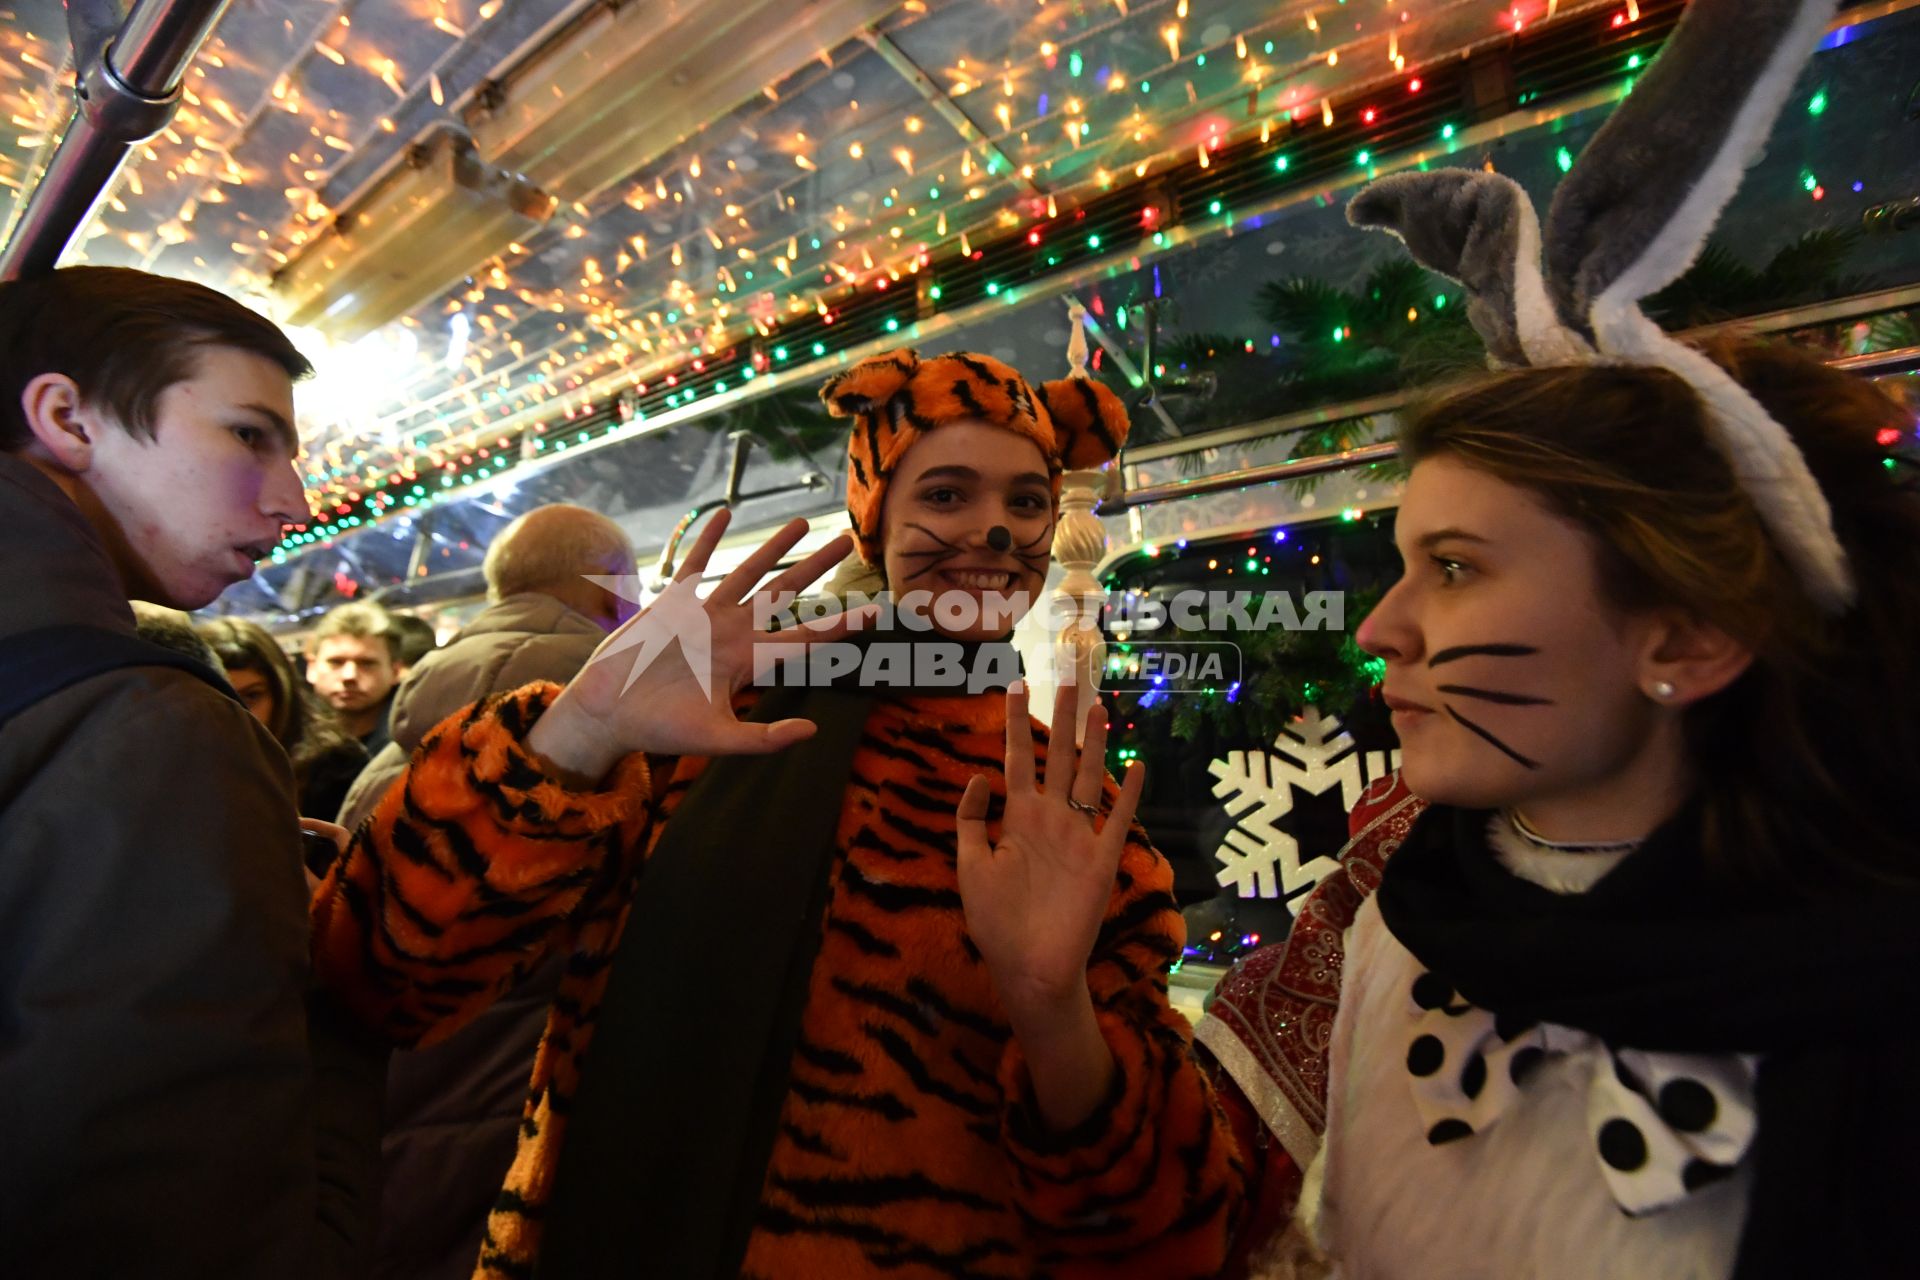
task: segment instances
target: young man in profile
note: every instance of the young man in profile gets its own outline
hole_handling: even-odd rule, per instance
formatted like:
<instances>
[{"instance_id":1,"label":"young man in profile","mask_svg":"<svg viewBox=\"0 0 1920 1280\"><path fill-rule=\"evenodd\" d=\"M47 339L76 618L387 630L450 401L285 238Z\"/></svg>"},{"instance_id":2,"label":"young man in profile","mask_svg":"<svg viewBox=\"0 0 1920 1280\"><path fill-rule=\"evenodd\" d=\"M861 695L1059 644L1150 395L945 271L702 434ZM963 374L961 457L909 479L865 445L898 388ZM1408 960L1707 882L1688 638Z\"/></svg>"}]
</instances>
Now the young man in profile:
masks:
<instances>
[{"instance_id":1,"label":"young man in profile","mask_svg":"<svg viewBox=\"0 0 1920 1280\"><path fill-rule=\"evenodd\" d=\"M288 525L309 518L295 459L292 386L311 366L272 323L208 288L122 268L74 268L0 286L0 1153L0 1255L41 1259L61 1275L277 1277L347 1274L362 1227L337 1211L329 1190L351 1182L358 1140L335 1146L331 1120L317 1119L316 1082L338 1066L331 1028L309 1025L307 904L291 775L285 753L233 697L185 668L140 662L74 667L75 654L126 646L135 629L130 599L195 610L251 574Z\"/></svg>"}]
</instances>

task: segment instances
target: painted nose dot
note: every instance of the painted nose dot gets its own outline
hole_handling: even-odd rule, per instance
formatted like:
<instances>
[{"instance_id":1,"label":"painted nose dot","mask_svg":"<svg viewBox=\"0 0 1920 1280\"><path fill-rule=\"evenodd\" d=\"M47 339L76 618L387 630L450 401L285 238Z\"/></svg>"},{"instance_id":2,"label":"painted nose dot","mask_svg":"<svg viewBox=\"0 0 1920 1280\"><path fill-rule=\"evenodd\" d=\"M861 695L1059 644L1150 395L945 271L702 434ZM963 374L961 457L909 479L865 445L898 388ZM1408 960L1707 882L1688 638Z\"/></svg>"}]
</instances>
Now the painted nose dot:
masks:
<instances>
[{"instance_id":1,"label":"painted nose dot","mask_svg":"<svg viewBox=\"0 0 1920 1280\"><path fill-rule=\"evenodd\" d=\"M987 542L989 547L996 552L1004 552L1009 549L1012 543L1011 532L1004 526L996 525L989 529L987 535Z\"/></svg>"}]
</instances>

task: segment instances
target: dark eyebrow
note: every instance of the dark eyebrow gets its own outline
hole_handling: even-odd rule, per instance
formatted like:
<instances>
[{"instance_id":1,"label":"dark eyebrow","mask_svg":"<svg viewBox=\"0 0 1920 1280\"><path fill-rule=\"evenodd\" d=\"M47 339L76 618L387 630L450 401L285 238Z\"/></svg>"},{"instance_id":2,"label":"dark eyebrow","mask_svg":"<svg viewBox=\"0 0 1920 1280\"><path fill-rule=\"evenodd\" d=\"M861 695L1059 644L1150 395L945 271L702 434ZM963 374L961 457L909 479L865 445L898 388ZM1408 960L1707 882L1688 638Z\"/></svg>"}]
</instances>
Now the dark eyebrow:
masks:
<instances>
[{"instance_id":1,"label":"dark eyebrow","mask_svg":"<svg viewBox=\"0 0 1920 1280\"><path fill-rule=\"evenodd\" d=\"M972 468L957 464L952 464L930 468L916 477L915 483L938 478L977 482L980 478L979 473Z\"/></svg>"},{"instance_id":2,"label":"dark eyebrow","mask_svg":"<svg viewBox=\"0 0 1920 1280\"><path fill-rule=\"evenodd\" d=\"M946 479L977 483L983 478L977 470L961 464L949 464L930 468L915 479L915 484L935 479ZM1035 486L1045 488L1050 486L1050 477L1042 473L1031 472L1018 474L1010 478L1008 486Z\"/></svg>"},{"instance_id":3,"label":"dark eyebrow","mask_svg":"<svg viewBox=\"0 0 1920 1280\"><path fill-rule=\"evenodd\" d=\"M297 456L300 448L297 433L289 421L275 409L259 403L248 403L238 407L258 414L267 419L271 426L290 456Z\"/></svg>"},{"instance_id":4,"label":"dark eyebrow","mask_svg":"<svg viewBox=\"0 0 1920 1280\"><path fill-rule=\"evenodd\" d=\"M1417 549L1426 550L1444 541L1464 541L1484 545L1489 544L1487 539L1460 529L1450 527L1430 532L1417 539L1415 545Z\"/></svg>"}]
</instances>

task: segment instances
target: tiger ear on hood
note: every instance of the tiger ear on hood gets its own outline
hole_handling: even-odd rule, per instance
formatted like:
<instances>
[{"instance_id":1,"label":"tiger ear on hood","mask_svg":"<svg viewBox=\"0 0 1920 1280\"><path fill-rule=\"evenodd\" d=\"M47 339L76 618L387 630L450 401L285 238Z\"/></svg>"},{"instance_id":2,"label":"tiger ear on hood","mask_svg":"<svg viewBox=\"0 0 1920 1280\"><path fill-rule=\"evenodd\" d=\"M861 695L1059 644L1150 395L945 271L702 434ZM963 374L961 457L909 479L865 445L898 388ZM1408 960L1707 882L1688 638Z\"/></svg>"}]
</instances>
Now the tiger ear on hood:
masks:
<instances>
[{"instance_id":1,"label":"tiger ear on hood","mask_svg":"<svg viewBox=\"0 0 1920 1280\"><path fill-rule=\"evenodd\" d=\"M867 359L830 378L820 389L820 397L833 417L853 417L875 413L893 401L907 386L921 363L916 350L903 348Z\"/></svg>"},{"instance_id":2,"label":"tiger ear on hood","mask_svg":"<svg viewBox=\"0 0 1920 1280\"><path fill-rule=\"evenodd\" d=\"M1110 462L1124 445L1131 426L1127 408L1118 395L1091 376L1075 376L1043 383L1037 392L1054 424L1057 456L1064 470L1092 470Z\"/></svg>"}]
</instances>

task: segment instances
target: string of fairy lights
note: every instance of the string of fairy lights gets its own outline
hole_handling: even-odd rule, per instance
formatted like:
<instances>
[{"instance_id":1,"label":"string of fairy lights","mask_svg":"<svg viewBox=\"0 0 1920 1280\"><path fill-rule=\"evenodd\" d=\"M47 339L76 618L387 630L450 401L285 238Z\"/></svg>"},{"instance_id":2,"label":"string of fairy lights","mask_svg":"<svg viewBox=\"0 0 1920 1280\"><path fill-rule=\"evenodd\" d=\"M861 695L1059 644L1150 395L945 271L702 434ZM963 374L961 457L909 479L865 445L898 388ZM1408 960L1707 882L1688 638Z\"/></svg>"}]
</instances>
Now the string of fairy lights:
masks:
<instances>
[{"instance_id":1,"label":"string of fairy lights","mask_svg":"<svg viewBox=\"0 0 1920 1280\"><path fill-rule=\"evenodd\" d=\"M815 227L795 227L754 249L750 237L736 237L730 221L747 231L791 211L796 199L786 184L755 196L715 185L709 190L724 217L666 244L631 235L609 263L586 257L574 301L590 307L582 326L557 325L560 338L524 349L508 339L517 368L476 371L477 382L495 381L489 403L552 397L558 388L577 389L595 369L672 351L723 347L724 330L750 308L738 297L752 287L787 314L830 306L822 290L917 270L932 244L968 234L960 220L1007 200L989 223L1013 227L1045 206L1026 183L1054 174L1054 161L1034 145L1062 118L1074 149L1092 148L1097 127L1103 160L1116 144L1140 149L1128 166L1138 174L1151 165L1162 127L1141 104L1169 102L1164 79L1159 99L1150 98L1155 78L1185 68L1183 112L1198 113L1252 83L1255 96L1279 70L1262 64L1252 43L1263 30L1293 21L1321 33L1319 21L1299 5L1278 7L1237 35L1225 22L1203 27L1197 50L1182 46L1179 25L1190 18L1189 0L1149 0L1130 9L1135 18L1162 9L1173 21L1160 29L1175 59L1135 73L1082 56L1114 23L1089 22L1066 41L1040 40L1038 56L992 68L963 59L943 72L950 102L991 94L999 100L973 114L990 118L1000 131L960 150L926 154L938 131L917 102L870 122L889 136L871 133L859 100L847 102L848 157L875 160L874 178L936 174L923 199L911 186L890 185L864 215L839 203ZM668 255L674 267L691 266L691 255L712 249L715 290L707 297L679 276L659 299L618 299L621 271L647 259ZM707 196L711 174L697 153L634 183L625 200L635 210ZM510 301L546 304L554 297L514 289L505 263L448 308L470 303L482 308L480 324L489 337L508 333L519 317ZM804 178L827 164L825 140L768 115L742 124L768 145L775 167L790 159ZM1311 70L1358 52L1350 40L1286 69L1286 98L1307 97ZM1409 49L1421 29L1405 0L1375 0L1386 27L1397 21L1408 30ZM429 415L458 401L474 416L483 410L473 397L455 390L424 407ZM1391 61L1404 62L1397 31L1373 37ZM420 417L401 414L387 424L391 434L406 435ZM1226 71L1221 84L1208 84L1209 54L1224 53L1212 66ZM1041 73L1059 72L1066 83L1050 94ZM1110 187L1117 174L1103 166L1092 177ZM792 85L768 92L779 103L794 97ZM1028 164L1008 160L1009 150L1039 157ZM1128 0L1112 0L1115 13L1129 15ZM523 372L523 384L513 387L506 375ZM1452 9L1471 7L1471 0L1451 0ZM503 326L485 311L500 311Z\"/></svg>"},{"instance_id":2,"label":"string of fairy lights","mask_svg":"<svg viewBox=\"0 0 1920 1280\"><path fill-rule=\"evenodd\" d=\"M910 340L922 322L1031 298L1052 277L1107 261L1115 272L1137 270L1155 256L1201 236L1233 233L1244 210L1404 164L1459 163L1459 137L1470 124L1528 105L1540 109L1611 83L1621 89L1662 44L1683 7L1677 0L1592 9L1508 33L1506 53L1512 70L1512 96L1475 102L1470 64L1461 58L1424 67L1402 63L1395 75L1236 130L1209 131L1196 150L1124 179L1104 171L1085 189L1031 201L1023 210L1003 210L986 235L962 233L946 244L914 244L912 256L883 265L868 253L859 272L841 265L833 287L776 316L755 317L745 333L709 343L687 313L662 312L661 324L681 324L689 342L651 361L638 359L631 327L607 330L600 351L561 377L550 363L534 369L536 392L517 400L498 386L487 395L465 388L466 417L514 419L503 428L473 429L443 439L371 474L336 456L314 477L315 523L291 532L274 557L280 561L390 515L426 506L509 472L671 416L676 420L721 397L752 391L755 381L883 342ZM595 364L621 372L618 394L567 396L591 388ZM549 417L527 422L525 408L551 396L559 404ZM925 189L929 209L941 196L937 174ZM1044 56L1071 59L1073 53L1056 47Z\"/></svg>"}]
</instances>

